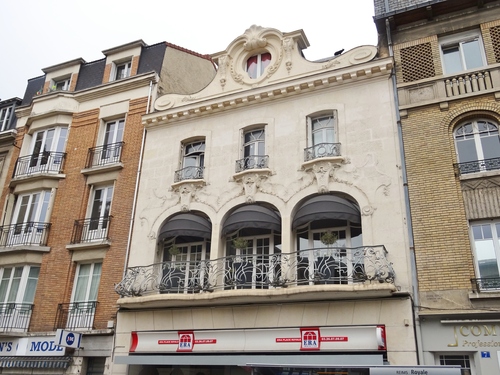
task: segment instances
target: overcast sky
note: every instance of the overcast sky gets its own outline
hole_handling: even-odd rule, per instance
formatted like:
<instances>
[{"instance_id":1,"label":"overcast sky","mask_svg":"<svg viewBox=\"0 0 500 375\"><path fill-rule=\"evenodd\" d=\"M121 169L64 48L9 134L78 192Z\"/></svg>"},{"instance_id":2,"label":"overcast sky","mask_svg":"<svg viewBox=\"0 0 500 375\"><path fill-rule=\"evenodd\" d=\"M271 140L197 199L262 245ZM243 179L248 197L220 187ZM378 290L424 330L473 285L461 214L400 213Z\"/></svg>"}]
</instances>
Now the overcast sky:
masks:
<instances>
[{"instance_id":1,"label":"overcast sky","mask_svg":"<svg viewBox=\"0 0 500 375\"><path fill-rule=\"evenodd\" d=\"M3 1L0 13L0 48L2 58L0 64L0 98L4 100L14 97L23 97L28 79L43 75L41 69L81 57L88 62L104 58L101 51L140 39L149 45L166 41L202 54L211 54L225 50L231 41L245 32L252 24L275 28L283 32L288 32L303 29L310 45L304 52L307 59L312 60L332 56L334 52L343 48L347 50L362 45L377 45L377 36L373 19L374 9L373 0L328 0L284 1L280 0L251 2L194 0L140 0L136 1L100 0L25 0L21 1Z\"/></svg>"}]
</instances>

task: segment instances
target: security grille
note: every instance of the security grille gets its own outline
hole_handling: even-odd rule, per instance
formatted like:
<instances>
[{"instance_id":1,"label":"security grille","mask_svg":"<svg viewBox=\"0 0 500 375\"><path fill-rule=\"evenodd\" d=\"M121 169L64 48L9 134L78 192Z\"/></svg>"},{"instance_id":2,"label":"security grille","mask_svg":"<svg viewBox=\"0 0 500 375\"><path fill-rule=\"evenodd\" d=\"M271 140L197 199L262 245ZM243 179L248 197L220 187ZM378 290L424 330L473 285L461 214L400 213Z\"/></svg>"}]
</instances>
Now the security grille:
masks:
<instances>
[{"instance_id":1,"label":"security grille","mask_svg":"<svg viewBox=\"0 0 500 375\"><path fill-rule=\"evenodd\" d=\"M432 48L430 43L425 43L405 48L400 50L401 58L402 74L404 82L409 82L436 76L435 75L435 69L432 54Z\"/></svg>"},{"instance_id":2,"label":"security grille","mask_svg":"<svg viewBox=\"0 0 500 375\"><path fill-rule=\"evenodd\" d=\"M490 28L490 32L491 40L495 57L495 62L500 62L500 26L495 26L497 27L492 27Z\"/></svg>"}]
</instances>

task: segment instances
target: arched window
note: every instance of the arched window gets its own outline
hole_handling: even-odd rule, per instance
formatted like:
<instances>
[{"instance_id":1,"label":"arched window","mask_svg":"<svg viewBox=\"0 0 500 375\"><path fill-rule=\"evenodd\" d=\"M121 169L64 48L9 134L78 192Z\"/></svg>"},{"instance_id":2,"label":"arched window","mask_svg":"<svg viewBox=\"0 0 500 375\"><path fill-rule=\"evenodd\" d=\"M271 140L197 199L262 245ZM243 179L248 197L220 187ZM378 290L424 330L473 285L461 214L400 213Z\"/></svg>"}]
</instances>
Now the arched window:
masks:
<instances>
[{"instance_id":1,"label":"arched window","mask_svg":"<svg viewBox=\"0 0 500 375\"><path fill-rule=\"evenodd\" d=\"M498 125L488 120L481 119L466 122L462 124L455 129L454 135L460 172L462 174L491 170L500 169L500 143Z\"/></svg>"},{"instance_id":2,"label":"arched window","mask_svg":"<svg viewBox=\"0 0 500 375\"><path fill-rule=\"evenodd\" d=\"M247 60L246 67L247 72L250 78L255 79L262 75L266 67L270 64L271 58L271 53L263 53L252 56Z\"/></svg>"}]
</instances>

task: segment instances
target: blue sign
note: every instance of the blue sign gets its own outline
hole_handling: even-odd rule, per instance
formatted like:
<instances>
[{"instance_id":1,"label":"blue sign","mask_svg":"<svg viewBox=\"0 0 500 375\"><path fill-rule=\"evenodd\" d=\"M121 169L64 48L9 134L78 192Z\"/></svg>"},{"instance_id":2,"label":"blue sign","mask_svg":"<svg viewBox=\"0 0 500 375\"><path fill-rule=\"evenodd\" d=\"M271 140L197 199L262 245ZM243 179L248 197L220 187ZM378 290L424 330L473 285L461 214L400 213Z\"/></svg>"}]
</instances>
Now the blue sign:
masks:
<instances>
[{"instance_id":1,"label":"blue sign","mask_svg":"<svg viewBox=\"0 0 500 375\"><path fill-rule=\"evenodd\" d=\"M66 343L69 345L67 346L72 346L74 344L75 340L75 335L71 332L67 334L66 339Z\"/></svg>"},{"instance_id":2,"label":"blue sign","mask_svg":"<svg viewBox=\"0 0 500 375\"><path fill-rule=\"evenodd\" d=\"M482 351L481 353L481 357L484 358L491 358L490 352L486 351Z\"/></svg>"},{"instance_id":3,"label":"blue sign","mask_svg":"<svg viewBox=\"0 0 500 375\"><path fill-rule=\"evenodd\" d=\"M58 345L61 347L81 348L81 342L82 334L77 332L73 332L60 329L59 328L56 332L56 345Z\"/></svg>"}]
</instances>

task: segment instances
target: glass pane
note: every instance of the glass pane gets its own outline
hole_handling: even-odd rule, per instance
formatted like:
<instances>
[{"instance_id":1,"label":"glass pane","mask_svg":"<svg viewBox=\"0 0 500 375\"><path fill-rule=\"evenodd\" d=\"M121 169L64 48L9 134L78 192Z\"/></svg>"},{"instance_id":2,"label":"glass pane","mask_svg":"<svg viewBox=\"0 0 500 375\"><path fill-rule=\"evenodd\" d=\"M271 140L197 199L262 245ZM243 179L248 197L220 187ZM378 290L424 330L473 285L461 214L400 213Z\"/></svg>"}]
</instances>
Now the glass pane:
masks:
<instances>
[{"instance_id":1,"label":"glass pane","mask_svg":"<svg viewBox=\"0 0 500 375\"><path fill-rule=\"evenodd\" d=\"M102 265L103 264L99 263L94 264L94 265L91 283L89 293L88 300L91 301L97 301L97 297L100 278L101 274Z\"/></svg>"},{"instance_id":2,"label":"glass pane","mask_svg":"<svg viewBox=\"0 0 500 375\"><path fill-rule=\"evenodd\" d=\"M445 74L452 74L463 70L458 45L455 46L443 47L443 62L444 66Z\"/></svg>"},{"instance_id":3,"label":"glass pane","mask_svg":"<svg viewBox=\"0 0 500 375\"><path fill-rule=\"evenodd\" d=\"M42 198L43 200L41 204L41 208L37 218L36 217L36 221L42 222L46 222L47 218L46 216L48 209L50 197L50 193L46 191L42 193Z\"/></svg>"},{"instance_id":4,"label":"glass pane","mask_svg":"<svg viewBox=\"0 0 500 375\"><path fill-rule=\"evenodd\" d=\"M18 267L14 268L14 273L12 279L11 285L7 302L16 302L17 300L17 296L19 289L19 287L22 276L23 271L23 267Z\"/></svg>"},{"instance_id":5,"label":"glass pane","mask_svg":"<svg viewBox=\"0 0 500 375\"><path fill-rule=\"evenodd\" d=\"M29 208L28 219L27 221L32 222L36 221L37 217L36 215L37 213L37 208L39 203L40 197L40 193L38 193L32 195L31 203Z\"/></svg>"},{"instance_id":6,"label":"glass pane","mask_svg":"<svg viewBox=\"0 0 500 375\"><path fill-rule=\"evenodd\" d=\"M5 268L3 274L0 284L0 303L2 303L6 302L6 298L7 292L9 285L12 268Z\"/></svg>"},{"instance_id":7,"label":"glass pane","mask_svg":"<svg viewBox=\"0 0 500 375\"><path fill-rule=\"evenodd\" d=\"M465 69L470 70L468 69L473 69L484 66L483 65L482 55L478 39L462 43L462 48L465 62L466 66Z\"/></svg>"},{"instance_id":8,"label":"glass pane","mask_svg":"<svg viewBox=\"0 0 500 375\"><path fill-rule=\"evenodd\" d=\"M55 150L57 152L64 152L66 139L68 130L67 128L61 128L60 131L58 141Z\"/></svg>"},{"instance_id":9,"label":"glass pane","mask_svg":"<svg viewBox=\"0 0 500 375\"><path fill-rule=\"evenodd\" d=\"M251 56L247 61L247 72L250 78L254 79L257 78L257 62L258 56Z\"/></svg>"},{"instance_id":10,"label":"glass pane","mask_svg":"<svg viewBox=\"0 0 500 375\"><path fill-rule=\"evenodd\" d=\"M478 159L476 147L474 139L467 139L465 140L457 140L456 144L458 153L458 161L461 163L473 161L477 161Z\"/></svg>"},{"instance_id":11,"label":"glass pane","mask_svg":"<svg viewBox=\"0 0 500 375\"><path fill-rule=\"evenodd\" d=\"M492 236L492 229L490 224L486 224L482 225L473 226L473 230L475 246L476 260L478 265L480 278L491 277L499 277L499 273L494 244Z\"/></svg>"},{"instance_id":12,"label":"glass pane","mask_svg":"<svg viewBox=\"0 0 500 375\"><path fill-rule=\"evenodd\" d=\"M40 268L40 267L31 266L30 269L28 278L26 288L23 299L23 303L33 303L37 284Z\"/></svg>"},{"instance_id":13,"label":"glass pane","mask_svg":"<svg viewBox=\"0 0 500 375\"><path fill-rule=\"evenodd\" d=\"M79 271L76 282L76 286L73 301L76 302L86 301L86 297L89 280L91 264L83 264L79 266Z\"/></svg>"},{"instance_id":14,"label":"glass pane","mask_svg":"<svg viewBox=\"0 0 500 375\"><path fill-rule=\"evenodd\" d=\"M483 153L483 158L486 159L495 158L500 157L500 141L498 135L492 135L490 136L482 137L480 138L481 142L481 145Z\"/></svg>"}]
</instances>

